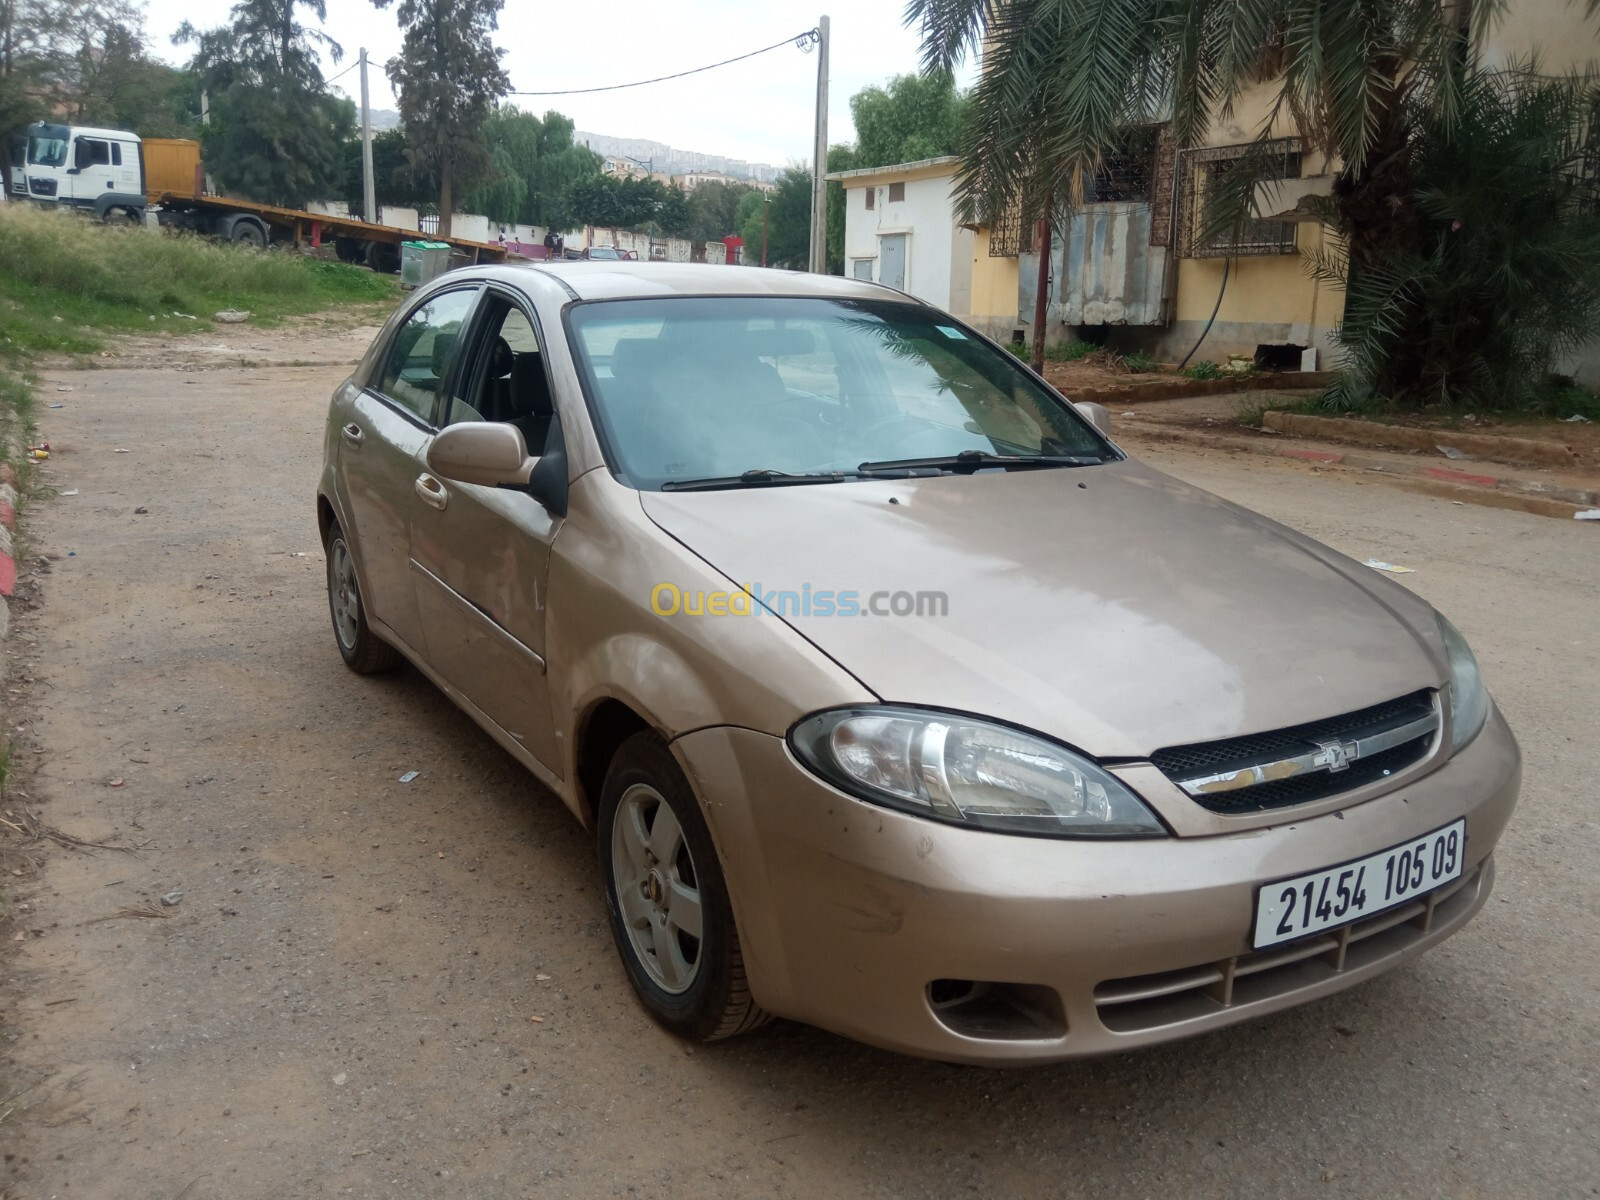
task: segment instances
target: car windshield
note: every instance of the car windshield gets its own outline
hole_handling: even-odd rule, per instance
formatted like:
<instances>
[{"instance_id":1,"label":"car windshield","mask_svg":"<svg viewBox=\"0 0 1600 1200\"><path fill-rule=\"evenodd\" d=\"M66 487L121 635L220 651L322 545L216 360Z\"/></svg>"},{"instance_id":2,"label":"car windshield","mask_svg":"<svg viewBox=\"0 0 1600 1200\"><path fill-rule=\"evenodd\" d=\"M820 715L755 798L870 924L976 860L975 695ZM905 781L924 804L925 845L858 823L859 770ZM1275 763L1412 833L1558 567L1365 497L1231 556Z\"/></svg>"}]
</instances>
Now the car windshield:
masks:
<instances>
[{"instance_id":1,"label":"car windshield","mask_svg":"<svg viewBox=\"0 0 1600 1200\"><path fill-rule=\"evenodd\" d=\"M905 302L781 297L676 297L581 303L569 308L569 333L616 472L644 490L706 482L750 485L1021 467L1078 466L1116 459L1118 453L1090 424L1013 360L933 308Z\"/></svg>"},{"instance_id":2,"label":"car windshield","mask_svg":"<svg viewBox=\"0 0 1600 1200\"><path fill-rule=\"evenodd\" d=\"M51 167L60 167L66 163L68 142L66 138L43 136L35 136L29 139L28 152L28 160L29 164Z\"/></svg>"}]
</instances>

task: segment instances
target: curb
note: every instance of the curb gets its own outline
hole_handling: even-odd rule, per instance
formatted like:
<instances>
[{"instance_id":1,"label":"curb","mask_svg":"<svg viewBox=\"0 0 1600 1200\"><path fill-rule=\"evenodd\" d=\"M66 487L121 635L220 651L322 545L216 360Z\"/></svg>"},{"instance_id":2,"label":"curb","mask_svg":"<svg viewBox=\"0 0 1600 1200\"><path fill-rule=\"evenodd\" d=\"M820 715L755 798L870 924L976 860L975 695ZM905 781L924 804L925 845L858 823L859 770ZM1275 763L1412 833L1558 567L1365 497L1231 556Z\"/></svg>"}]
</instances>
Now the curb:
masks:
<instances>
[{"instance_id":1,"label":"curb","mask_svg":"<svg viewBox=\"0 0 1600 1200\"><path fill-rule=\"evenodd\" d=\"M1095 387L1062 387L1052 382L1051 386L1071 401L1100 403L1108 406L1149 401L1170 400L1251 391L1313 390L1328 386L1334 377L1332 372L1282 372L1278 373L1259 373L1207 380L1165 377L1126 384ZM1048 367L1044 375L1049 382Z\"/></svg>"},{"instance_id":2,"label":"curb","mask_svg":"<svg viewBox=\"0 0 1600 1200\"><path fill-rule=\"evenodd\" d=\"M1269 410L1262 414L1262 426L1277 432L1326 441L1343 442L1378 449L1418 450L1433 453L1442 442L1470 458L1501 463L1573 469L1582 467L1578 458L1567 445L1552 441L1452 430L1434 430L1385 425L1346 418L1331 418Z\"/></svg>"},{"instance_id":3,"label":"curb","mask_svg":"<svg viewBox=\"0 0 1600 1200\"><path fill-rule=\"evenodd\" d=\"M1454 494L1485 497L1479 502L1514 507L1547 515L1570 518L1574 510L1600 505L1600 492L1516 476L1496 476L1419 463L1411 464L1360 454L1267 444L1246 438L1210 434L1126 420L1120 424L1130 437L1304 461L1321 466L1339 466L1381 474L1417 485L1448 485ZM1513 497L1524 498L1526 503L1502 505Z\"/></svg>"}]
</instances>

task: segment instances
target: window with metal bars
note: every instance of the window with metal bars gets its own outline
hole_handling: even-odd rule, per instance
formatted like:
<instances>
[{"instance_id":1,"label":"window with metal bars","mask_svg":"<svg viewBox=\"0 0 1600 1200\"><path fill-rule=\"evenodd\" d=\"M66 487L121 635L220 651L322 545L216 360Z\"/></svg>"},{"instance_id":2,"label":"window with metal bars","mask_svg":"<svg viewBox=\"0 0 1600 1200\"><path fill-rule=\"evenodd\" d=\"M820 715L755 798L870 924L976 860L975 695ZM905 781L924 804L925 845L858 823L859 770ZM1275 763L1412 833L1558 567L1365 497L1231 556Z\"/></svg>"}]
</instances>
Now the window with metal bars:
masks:
<instances>
[{"instance_id":1,"label":"window with metal bars","mask_svg":"<svg viewBox=\"0 0 1600 1200\"><path fill-rule=\"evenodd\" d=\"M1236 233L1206 236L1207 204L1217 195L1230 170L1239 164L1252 150L1248 145L1188 149L1180 153L1178 172L1179 215L1177 251L1180 257L1199 258L1260 256L1292 254L1296 252L1296 226L1293 222L1250 220ZM1299 138L1283 138L1270 143L1266 150L1278 158L1278 178L1300 178L1302 145Z\"/></svg>"}]
</instances>

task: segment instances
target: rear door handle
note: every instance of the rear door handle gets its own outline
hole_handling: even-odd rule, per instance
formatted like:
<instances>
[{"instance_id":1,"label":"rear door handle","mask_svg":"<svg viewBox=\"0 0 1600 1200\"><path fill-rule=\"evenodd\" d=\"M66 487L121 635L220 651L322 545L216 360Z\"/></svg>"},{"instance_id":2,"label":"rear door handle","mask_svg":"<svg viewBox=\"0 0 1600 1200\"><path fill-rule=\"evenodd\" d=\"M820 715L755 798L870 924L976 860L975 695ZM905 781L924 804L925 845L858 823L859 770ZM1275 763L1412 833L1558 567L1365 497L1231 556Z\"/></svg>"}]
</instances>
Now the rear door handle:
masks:
<instances>
[{"instance_id":1,"label":"rear door handle","mask_svg":"<svg viewBox=\"0 0 1600 1200\"><path fill-rule=\"evenodd\" d=\"M352 422L343 426L341 432L345 441L353 446L358 446L364 441L364 433L360 426Z\"/></svg>"},{"instance_id":2,"label":"rear door handle","mask_svg":"<svg viewBox=\"0 0 1600 1200\"><path fill-rule=\"evenodd\" d=\"M437 509L442 510L446 507L449 493L440 481L428 473L424 473L416 479L414 486L417 494L424 502Z\"/></svg>"}]
</instances>

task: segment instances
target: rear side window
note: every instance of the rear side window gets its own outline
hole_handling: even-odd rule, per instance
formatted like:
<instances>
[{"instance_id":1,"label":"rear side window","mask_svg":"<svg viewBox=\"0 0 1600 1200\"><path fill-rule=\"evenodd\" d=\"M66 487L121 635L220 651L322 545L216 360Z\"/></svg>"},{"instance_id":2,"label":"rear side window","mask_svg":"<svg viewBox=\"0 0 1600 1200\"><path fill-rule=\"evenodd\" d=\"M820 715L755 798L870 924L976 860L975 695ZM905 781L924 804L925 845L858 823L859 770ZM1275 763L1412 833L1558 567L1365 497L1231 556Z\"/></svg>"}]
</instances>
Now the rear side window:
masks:
<instances>
[{"instance_id":1,"label":"rear side window","mask_svg":"<svg viewBox=\"0 0 1600 1200\"><path fill-rule=\"evenodd\" d=\"M432 423L439 394L459 354L461 337L478 295L477 288L447 292L433 298L413 313L397 332L386 354L376 389L397 404L425 421Z\"/></svg>"},{"instance_id":2,"label":"rear side window","mask_svg":"<svg viewBox=\"0 0 1600 1200\"><path fill-rule=\"evenodd\" d=\"M122 165L122 147L120 143L113 142L110 147L111 159L112 165L117 166Z\"/></svg>"}]
</instances>

